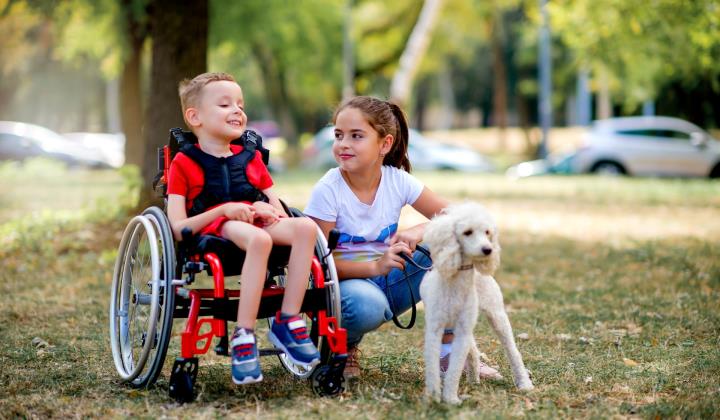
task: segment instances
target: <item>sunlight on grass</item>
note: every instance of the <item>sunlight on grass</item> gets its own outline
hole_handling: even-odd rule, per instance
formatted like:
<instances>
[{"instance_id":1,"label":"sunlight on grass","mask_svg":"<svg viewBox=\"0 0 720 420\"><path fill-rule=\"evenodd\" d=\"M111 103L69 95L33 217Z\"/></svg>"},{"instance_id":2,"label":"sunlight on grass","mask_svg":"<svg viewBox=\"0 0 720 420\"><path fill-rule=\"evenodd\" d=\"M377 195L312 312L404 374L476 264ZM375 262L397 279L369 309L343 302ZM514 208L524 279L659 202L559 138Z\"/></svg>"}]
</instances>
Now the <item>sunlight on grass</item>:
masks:
<instances>
[{"instance_id":1,"label":"sunlight on grass","mask_svg":"<svg viewBox=\"0 0 720 420\"><path fill-rule=\"evenodd\" d=\"M120 210L125 183L120 173L71 171L42 164L21 169L1 167L0 224L0 334L5 340L0 352L0 417L21 418L89 417L206 418L232 417L292 418L501 418L530 416L539 418L678 417L714 418L720 410L720 356L718 352L720 284L720 182L704 180L617 179L582 177L547 177L513 181L501 176L421 172L416 175L432 189L454 202L470 199L485 204L496 217L502 232L503 262L497 276L520 349L537 388L527 396L516 392L502 347L484 320L479 321L475 338L489 364L498 366L505 381L461 382L461 393L468 397L459 408L426 403L423 398L423 309L420 303L416 328L403 332L388 323L362 340L362 378L349 384L340 398L317 398L306 382L292 378L274 357L262 358L263 383L238 387L231 384L228 358L208 354L200 357L197 402L180 406L167 397L170 367L179 350L183 319L174 320L174 335L161 377L150 389L132 389L120 383L110 355L107 320L111 276L120 236L129 217ZM319 172L275 173L278 194L291 206L303 208ZM402 224L408 225L423 218L410 210L403 212ZM261 346L267 346L264 321L257 322ZM196 285L209 288L210 280L202 277ZM234 277L226 285L237 287Z\"/></svg>"}]
</instances>

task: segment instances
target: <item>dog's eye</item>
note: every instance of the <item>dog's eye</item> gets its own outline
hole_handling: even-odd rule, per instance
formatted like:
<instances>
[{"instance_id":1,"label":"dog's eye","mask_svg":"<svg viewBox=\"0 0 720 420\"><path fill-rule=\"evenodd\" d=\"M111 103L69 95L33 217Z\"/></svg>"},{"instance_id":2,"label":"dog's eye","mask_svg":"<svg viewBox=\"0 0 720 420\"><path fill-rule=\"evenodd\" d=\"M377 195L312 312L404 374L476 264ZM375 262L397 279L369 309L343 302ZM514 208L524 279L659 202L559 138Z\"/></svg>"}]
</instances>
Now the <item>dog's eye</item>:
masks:
<instances>
[{"instance_id":1,"label":"dog's eye","mask_svg":"<svg viewBox=\"0 0 720 420\"><path fill-rule=\"evenodd\" d=\"M486 230L485 233L487 236L490 236L490 231L488 230Z\"/></svg>"},{"instance_id":2,"label":"dog's eye","mask_svg":"<svg viewBox=\"0 0 720 420\"><path fill-rule=\"evenodd\" d=\"M464 237L465 236L469 236L473 234L473 230L471 229L469 229L463 232Z\"/></svg>"}]
</instances>

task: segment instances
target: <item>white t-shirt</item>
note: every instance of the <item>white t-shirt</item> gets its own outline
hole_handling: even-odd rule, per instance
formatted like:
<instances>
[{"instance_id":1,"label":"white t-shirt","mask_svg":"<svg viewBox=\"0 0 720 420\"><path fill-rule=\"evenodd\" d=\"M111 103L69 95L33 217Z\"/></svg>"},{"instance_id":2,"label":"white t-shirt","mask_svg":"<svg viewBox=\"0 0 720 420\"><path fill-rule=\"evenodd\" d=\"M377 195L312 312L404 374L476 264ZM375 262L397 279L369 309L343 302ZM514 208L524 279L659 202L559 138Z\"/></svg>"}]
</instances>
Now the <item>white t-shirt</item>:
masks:
<instances>
[{"instance_id":1,"label":"white t-shirt","mask_svg":"<svg viewBox=\"0 0 720 420\"><path fill-rule=\"evenodd\" d=\"M387 248L389 239L397 230L401 210L404 205L414 203L420 195L424 187L422 183L404 170L389 166L382 166L381 180L372 205L362 203L347 185L338 168L331 169L320 179L313 189L310 199L304 211L305 214L324 221L334 222L341 234L338 246L334 253L335 258L363 262L370 261L380 258Z\"/></svg>"}]
</instances>

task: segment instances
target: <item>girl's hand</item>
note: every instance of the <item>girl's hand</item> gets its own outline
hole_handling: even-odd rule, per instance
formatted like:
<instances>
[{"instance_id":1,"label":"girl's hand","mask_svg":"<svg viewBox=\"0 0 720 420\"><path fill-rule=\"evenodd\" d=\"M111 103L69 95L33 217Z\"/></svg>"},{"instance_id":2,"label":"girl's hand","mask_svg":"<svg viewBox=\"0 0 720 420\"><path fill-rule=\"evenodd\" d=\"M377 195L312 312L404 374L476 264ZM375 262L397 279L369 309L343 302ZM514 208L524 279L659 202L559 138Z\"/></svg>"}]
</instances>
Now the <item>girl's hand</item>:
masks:
<instances>
[{"instance_id":1,"label":"girl's hand","mask_svg":"<svg viewBox=\"0 0 720 420\"><path fill-rule=\"evenodd\" d=\"M405 243L413 253L414 252L417 244L422 241L424 230L424 225L418 225L403 231L396 232L390 239L389 243L392 245L398 243Z\"/></svg>"},{"instance_id":2,"label":"girl's hand","mask_svg":"<svg viewBox=\"0 0 720 420\"><path fill-rule=\"evenodd\" d=\"M381 258L375 262L377 267L378 275L386 275L391 269L396 268L404 270L405 266L405 261L400 254L403 253L409 256L412 256L412 251L406 243L402 242L397 242L391 245L385 252Z\"/></svg>"},{"instance_id":3,"label":"girl's hand","mask_svg":"<svg viewBox=\"0 0 720 420\"><path fill-rule=\"evenodd\" d=\"M271 225L275 223L280 219L280 215L277 209L271 204L260 201L253 203L253 207L255 208L255 216L259 218L266 226Z\"/></svg>"},{"instance_id":4,"label":"girl's hand","mask_svg":"<svg viewBox=\"0 0 720 420\"><path fill-rule=\"evenodd\" d=\"M255 216L256 211L253 206L245 203L235 202L225 203L223 206L224 214L228 219L241 221L249 223L253 223Z\"/></svg>"}]
</instances>

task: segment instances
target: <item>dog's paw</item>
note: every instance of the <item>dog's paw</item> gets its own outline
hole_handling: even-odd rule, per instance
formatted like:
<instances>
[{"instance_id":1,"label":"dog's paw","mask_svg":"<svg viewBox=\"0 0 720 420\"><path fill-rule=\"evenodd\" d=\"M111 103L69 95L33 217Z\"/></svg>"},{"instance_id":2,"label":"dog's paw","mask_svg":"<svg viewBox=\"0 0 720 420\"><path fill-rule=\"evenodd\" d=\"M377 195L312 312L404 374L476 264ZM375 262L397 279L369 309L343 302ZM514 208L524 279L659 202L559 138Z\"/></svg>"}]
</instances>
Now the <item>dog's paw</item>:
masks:
<instances>
[{"instance_id":1,"label":"dog's paw","mask_svg":"<svg viewBox=\"0 0 720 420\"><path fill-rule=\"evenodd\" d=\"M426 389L425 394L426 401L431 402L440 402L441 400L441 392L439 388L435 390Z\"/></svg>"},{"instance_id":2,"label":"dog's paw","mask_svg":"<svg viewBox=\"0 0 720 420\"><path fill-rule=\"evenodd\" d=\"M451 405L458 405L462 403L462 400L457 396L444 396L443 399L444 402Z\"/></svg>"},{"instance_id":3,"label":"dog's paw","mask_svg":"<svg viewBox=\"0 0 720 420\"><path fill-rule=\"evenodd\" d=\"M524 392L528 392L533 390L534 389L534 385L532 383L529 379L525 380L520 380L516 382L516 385L519 390Z\"/></svg>"}]
</instances>

